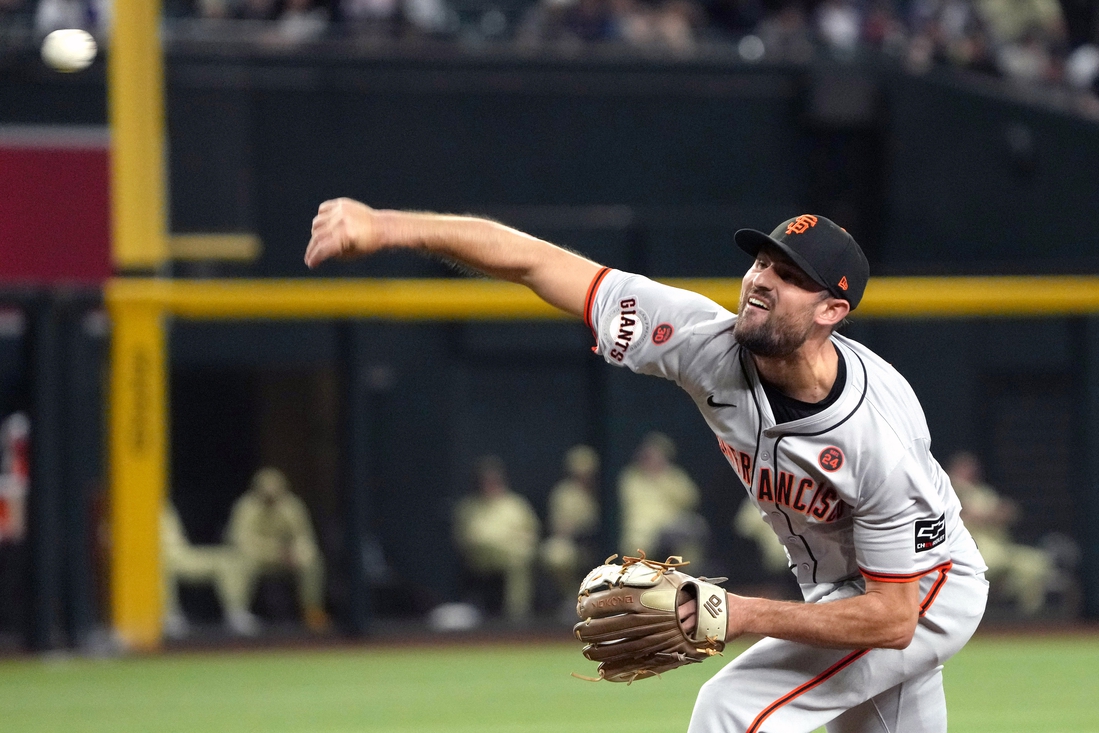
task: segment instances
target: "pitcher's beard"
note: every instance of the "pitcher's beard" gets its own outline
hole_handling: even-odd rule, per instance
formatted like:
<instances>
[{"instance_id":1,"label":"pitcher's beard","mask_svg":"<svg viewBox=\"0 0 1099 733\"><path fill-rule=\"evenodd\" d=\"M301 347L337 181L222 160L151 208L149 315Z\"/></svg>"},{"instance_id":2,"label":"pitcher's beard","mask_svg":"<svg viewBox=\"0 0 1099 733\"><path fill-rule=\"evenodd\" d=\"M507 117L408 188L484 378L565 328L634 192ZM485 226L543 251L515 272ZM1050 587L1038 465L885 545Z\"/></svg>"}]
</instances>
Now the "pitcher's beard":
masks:
<instances>
[{"instance_id":1,"label":"pitcher's beard","mask_svg":"<svg viewBox=\"0 0 1099 733\"><path fill-rule=\"evenodd\" d=\"M738 318L734 328L734 336L737 342L750 352L758 356L770 358L782 358L794 353L807 339L812 327L811 323L799 328L797 324L782 320L772 323L766 321L754 326L748 325L743 318Z\"/></svg>"}]
</instances>

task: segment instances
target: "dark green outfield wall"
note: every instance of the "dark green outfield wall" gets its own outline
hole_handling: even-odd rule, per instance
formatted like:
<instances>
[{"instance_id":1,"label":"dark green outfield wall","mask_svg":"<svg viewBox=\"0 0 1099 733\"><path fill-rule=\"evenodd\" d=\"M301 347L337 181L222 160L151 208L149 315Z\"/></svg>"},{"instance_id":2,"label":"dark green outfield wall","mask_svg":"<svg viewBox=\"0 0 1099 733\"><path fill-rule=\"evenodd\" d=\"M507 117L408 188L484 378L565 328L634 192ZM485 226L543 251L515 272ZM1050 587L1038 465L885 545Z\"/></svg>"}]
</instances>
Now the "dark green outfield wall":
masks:
<instances>
[{"instance_id":1,"label":"dark green outfield wall","mask_svg":"<svg viewBox=\"0 0 1099 733\"><path fill-rule=\"evenodd\" d=\"M929 79L893 77L886 116L888 154L884 157L887 204L879 260L885 266L913 271L948 271L959 269L980 272L1096 271L1099 266L1099 231L1087 223L1099 208L1095 173L1099 168L1099 123L1021 102L988 84L955 85Z\"/></svg>"},{"instance_id":2,"label":"dark green outfield wall","mask_svg":"<svg viewBox=\"0 0 1099 733\"><path fill-rule=\"evenodd\" d=\"M175 231L250 230L263 236L262 260L239 274L301 276L300 251L316 203L334 195L353 195L381 206L506 213L523 206L628 206L661 224L643 248L646 264L661 265L661 274L709 274L720 253L724 232L739 226L768 227L787 215L810 209L832 215L854 231L880 270L1062 270L1095 267L1099 233L1083 224L1099 207L1093 172L1099 168L1099 125L1034 101L991 80L965 79L944 72L917 77L866 61L851 65L749 66L726 60L663 63L624 59L552 60L505 53L367 56L348 53L278 54L253 48L216 52L177 44L168 53L168 92L172 224ZM48 73L29 52L9 57L0 69L0 124L63 122L93 124L105 121L101 64L76 78ZM379 261L354 271L372 273L426 271L423 265ZM545 231L552 232L568 216L549 216ZM676 231L686 217L692 230Z\"/></svg>"}]
</instances>

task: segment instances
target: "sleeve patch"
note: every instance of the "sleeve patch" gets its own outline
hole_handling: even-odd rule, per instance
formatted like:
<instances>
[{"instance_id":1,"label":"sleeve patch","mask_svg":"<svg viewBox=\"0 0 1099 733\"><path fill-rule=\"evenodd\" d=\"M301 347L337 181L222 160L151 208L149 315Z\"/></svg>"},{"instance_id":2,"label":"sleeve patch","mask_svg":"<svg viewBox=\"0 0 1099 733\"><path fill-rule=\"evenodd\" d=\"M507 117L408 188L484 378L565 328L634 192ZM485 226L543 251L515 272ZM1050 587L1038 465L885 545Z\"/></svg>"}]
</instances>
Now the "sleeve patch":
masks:
<instances>
[{"instance_id":1,"label":"sleeve patch","mask_svg":"<svg viewBox=\"0 0 1099 733\"><path fill-rule=\"evenodd\" d=\"M615 309L610 312L604 321L603 332L610 345L609 356L617 362L623 362L627 353L632 346L641 342L649 331L649 316L638 306L637 297L629 296L620 299Z\"/></svg>"},{"instance_id":2,"label":"sleeve patch","mask_svg":"<svg viewBox=\"0 0 1099 733\"><path fill-rule=\"evenodd\" d=\"M669 341L674 333L674 327L669 323L661 323L654 328L653 330L651 339L654 344L661 345Z\"/></svg>"},{"instance_id":3,"label":"sleeve patch","mask_svg":"<svg viewBox=\"0 0 1099 733\"><path fill-rule=\"evenodd\" d=\"M844 455L841 449L835 446L829 446L820 452L818 458L818 462L822 469L831 473L839 470L842 466L844 462Z\"/></svg>"},{"instance_id":4,"label":"sleeve patch","mask_svg":"<svg viewBox=\"0 0 1099 733\"><path fill-rule=\"evenodd\" d=\"M930 550L944 542L946 538L945 523L945 513L938 518L931 520L916 520L914 524L915 540L915 552L918 553Z\"/></svg>"}]
</instances>

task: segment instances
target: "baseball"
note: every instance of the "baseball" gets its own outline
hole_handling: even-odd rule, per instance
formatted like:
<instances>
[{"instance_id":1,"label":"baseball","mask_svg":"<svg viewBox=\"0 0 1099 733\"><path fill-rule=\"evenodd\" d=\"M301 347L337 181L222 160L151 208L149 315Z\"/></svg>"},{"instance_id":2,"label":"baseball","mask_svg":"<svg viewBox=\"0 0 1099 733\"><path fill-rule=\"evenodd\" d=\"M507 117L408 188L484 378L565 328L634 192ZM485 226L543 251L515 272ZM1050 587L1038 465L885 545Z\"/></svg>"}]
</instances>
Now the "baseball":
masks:
<instances>
[{"instance_id":1,"label":"baseball","mask_svg":"<svg viewBox=\"0 0 1099 733\"><path fill-rule=\"evenodd\" d=\"M44 61L55 70L62 72L75 72L87 68L95 58L97 51L97 45L95 39L87 32L81 29L62 29L53 31L46 36L42 45L41 54Z\"/></svg>"}]
</instances>

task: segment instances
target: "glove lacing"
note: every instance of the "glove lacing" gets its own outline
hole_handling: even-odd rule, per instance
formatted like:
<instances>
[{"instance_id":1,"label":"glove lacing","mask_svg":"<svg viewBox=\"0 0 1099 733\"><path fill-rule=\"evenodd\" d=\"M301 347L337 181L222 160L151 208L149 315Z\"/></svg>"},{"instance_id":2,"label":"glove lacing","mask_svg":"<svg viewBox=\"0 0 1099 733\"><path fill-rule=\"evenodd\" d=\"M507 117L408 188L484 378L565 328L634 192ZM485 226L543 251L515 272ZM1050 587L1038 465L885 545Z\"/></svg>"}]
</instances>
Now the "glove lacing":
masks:
<instances>
[{"instance_id":1,"label":"glove lacing","mask_svg":"<svg viewBox=\"0 0 1099 733\"><path fill-rule=\"evenodd\" d=\"M664 562L647 558L646 553L638 548L639 557L623 555L621 565L623 569L636 564L643 565L656 571L657 577L661 577L666 573L688 565L690 561L683 560L682 556L669 555ZM669 656L681 662L692 663L697 663L703 660L687 657L683 652L661 652L656 656ZM626 682L627 687L640 676L646 673L655 674L659 679L662 675L640 667L634 674L633 678ZM571 676L587 681L598 682L603 680L603 671L599 670L600 677L595 678L572 672ZM696 648L696 652L710 656L724 656L713 648ZM699 576L698 580L714 583L721 583L726 581L727 577L709 578ZM608 565L620 556L616 553L608 557L603 564ZM716 646L718 640L714 637L707 637L707 641ZM582 594L590 595L592 591L585 589Z\"/></svg>"}]
</instances>

